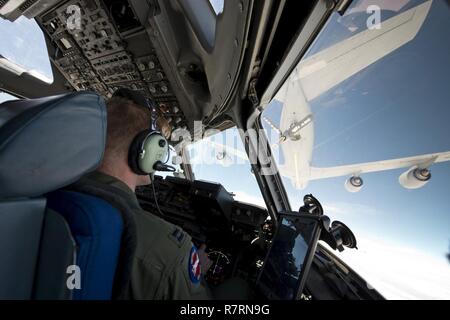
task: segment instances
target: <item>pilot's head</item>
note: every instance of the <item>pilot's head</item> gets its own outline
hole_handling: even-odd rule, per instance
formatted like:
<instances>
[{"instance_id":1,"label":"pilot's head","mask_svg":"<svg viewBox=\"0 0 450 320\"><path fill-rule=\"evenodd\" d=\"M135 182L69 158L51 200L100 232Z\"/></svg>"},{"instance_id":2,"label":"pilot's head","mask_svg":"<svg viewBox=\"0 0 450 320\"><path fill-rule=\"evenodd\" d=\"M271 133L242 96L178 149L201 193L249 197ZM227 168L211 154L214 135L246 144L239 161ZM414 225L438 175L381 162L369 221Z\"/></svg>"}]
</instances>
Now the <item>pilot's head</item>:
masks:
<instances>
[{"instance_id":1,"label":"pilot's head","mask_svg":"<svg viewBox=\"0 0 450 320\"><path fill-rule=\"evenodd\" d=\"M138 133L150 127L152 119L151 110L147 105L146 99L139 93L129 90L122 90L116 92L111 99L107 100L107 136L106 147L103 162L99 169L100 171L117 178L124 182L134 191L136 186L145 185L150 183L149 176L135 174L129 166L128 155L131 143Z\"/></svg>"}]
</instances>

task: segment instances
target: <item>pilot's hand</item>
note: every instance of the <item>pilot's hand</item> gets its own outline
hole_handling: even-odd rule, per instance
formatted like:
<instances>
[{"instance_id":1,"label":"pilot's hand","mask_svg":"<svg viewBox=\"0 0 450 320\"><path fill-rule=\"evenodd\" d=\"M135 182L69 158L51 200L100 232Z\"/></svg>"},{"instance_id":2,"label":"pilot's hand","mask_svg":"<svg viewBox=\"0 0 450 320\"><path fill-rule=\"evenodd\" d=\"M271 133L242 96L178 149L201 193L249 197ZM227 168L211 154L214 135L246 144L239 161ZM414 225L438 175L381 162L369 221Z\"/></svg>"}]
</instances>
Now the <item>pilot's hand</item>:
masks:
<instances>
[{"instance_id":1,"label":"pilot's hand","mask_svg":"<svg viewBox=\"0 0 450 320\"><path fill-rule=\"evenodd\" d=\"M202 274L205 275L211 266L212 265L212 261L209 258L206 252L206 245L204 244L203 243L197 251L199 257L201 268Z\"/></svg>"}]
</instances>

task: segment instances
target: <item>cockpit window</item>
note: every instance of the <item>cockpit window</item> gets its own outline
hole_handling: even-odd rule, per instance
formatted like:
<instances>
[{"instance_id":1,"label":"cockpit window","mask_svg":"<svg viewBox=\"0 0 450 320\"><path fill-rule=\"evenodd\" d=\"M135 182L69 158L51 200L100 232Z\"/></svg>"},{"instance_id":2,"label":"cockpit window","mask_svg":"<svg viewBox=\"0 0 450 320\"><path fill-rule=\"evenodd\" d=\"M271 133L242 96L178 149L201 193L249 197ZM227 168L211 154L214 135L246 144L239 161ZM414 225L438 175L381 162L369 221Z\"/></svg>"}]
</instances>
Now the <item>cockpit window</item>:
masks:
<instances>
[{"instance_id":1,"label":"cockpit window","mask_svg":"<svg viewBox=\"0 0 450 320\"><path fill-rule=\"evenodd\" d=\"M0 104L4 102L13 100L17 100L18 98L5 92L0 91Z\"/></svg>"},{"instance_id":2,"label":"cockpit window","mask_svg":"<svg viewBox=\"0 0 450 320\"><path fill-rule=\"evenodd\" d=\"M218 15L222 13L224 8L224 0L209 0L213 8L216 15Z\"/></svg>"},{"instance_id":3,"label":"cockpit window","mask_svg":"<svg viewBox=\"0 0 450 320\"><path fill-rule=\"evenodd\" d=\"M11 22L0 18L0 56L0 66L5 67L14 72L20 75L26 72L39 79L48 83L53 83L53 76L44 36L36 21L22 16L14 22ZM5 62L1 57L8 59Z\"/></svg>"},{"instance_id":4,"label":"cockpit window","mask_svg":"<svg viewBox=\"0 0 450 320\"><path fill-rule=\"evenodd\" d=\"M234 199L239 201L257 205L262 207L266 207L265 203L262 197L255 177L251 169L250 163L237 128L232 128L203 139L188 146L187 149L193 172L196 180L204 180L212 182L221 183L227 191L234 193Z\"/></svg>"},{"instance_id":5,"label":"cockpit window","mask_svg":"<svg viewBox=\"0 0 450 320\"><path fill-rule=\"evenodd\" d=\"M448 299L450 295L450 202L447 197L450 186L450 110L447 105L450 100L450 43L444 40L450 27L450 7L448 2L435 0L369 1L354 1L344 16L334 13L308 51L264 112L261 118L293 209L298 211L304 194L312 193L322 202L326 214L333 220L340 220L350 227L356 236L359 250L347 250L337 255L388 299Z\"/></svg>"}]
</instances>

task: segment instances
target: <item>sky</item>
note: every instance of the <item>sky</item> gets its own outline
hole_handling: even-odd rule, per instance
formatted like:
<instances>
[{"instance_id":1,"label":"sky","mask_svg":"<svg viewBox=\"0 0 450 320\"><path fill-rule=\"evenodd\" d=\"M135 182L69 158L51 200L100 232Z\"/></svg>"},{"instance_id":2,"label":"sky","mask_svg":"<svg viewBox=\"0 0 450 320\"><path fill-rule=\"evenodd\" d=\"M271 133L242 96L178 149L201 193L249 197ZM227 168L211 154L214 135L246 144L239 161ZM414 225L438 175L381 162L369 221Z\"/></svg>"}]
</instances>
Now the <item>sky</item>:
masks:
<instances>
[{"instance_id":1,"label":"sky","mask_svg":"<svg viewBox=\"0 0 450 320\"><path fill-rule=\"evenodd\" d=\"M443 1L435 1L421 29L414 39L357 74L309 102L314 118L314 146L312 156L312 166L325 167L384 160L440 152L450 151L450 107L450 43L442 39L450 28L450 7ZM372 173L363 176L365 184L360 193L350 193L343 187L348 176L313 181L303 190L295 189L289 178L283 180L293 209L299 209L304 194L311 193L321 201L327 215L348 225L356 235L359 250L348 250L336 254L388 299L450 299L450 264L446 256L450 250L450 202L448 198L450 187L450 163L444 162L431 166L432 179L426 186L415 190L404 189L397 180L406 169ZM248 164L232 164L224 163L193 165L196 178L220 182L239 199L260 205L264 204L254 177ZM308 52L306 58L364 30L365 11L341 17L334 15ZM262 114L279 125L283 104L274 100ZM215 158L207 143L201 142L195 148L206 150L196 159ZM425 1L403 1L399 14ZM243 151L242 142L227 138L227 146ZM381 11L383 21L396 15L394 11ZM223 133L212 139L222 142L227 133ZM230 129L228 133L237 137L237 129ZM351 7L361 6L361 1L355 1ZM271 128L263 122L268 132Z\"/></svg>"},{"instance_id":2,"label":"sky","mask_svg":"<svg viewBox=\"0 0 450 320\"><path fill-rule=\"evenodd\" d=\"M449 7L446 1L434 0L428 17L417 36L410 42L342 83L309 102L314 115L315 141L312 156L312 166L325 167L397 158L435 152L450 151L450 107L450 44L445 30L450 30ZM340 220L350 227L356 235L359 250L347 250L337 255L388 299L450 299L450 264L446 256L450 250L450 162L432 165L432 180L422 189L406 190L398 184L398 177L405 170L394 170L363 175L365 185L359 193L349 193L343 188L347 176L313 181L303 190L295 189L288 177L283 180L293 210L299 208L304 194L311 193L321 201L328 216L333 220ZM232 149L244 152L243 146L236 129L231 129L191 146L190 151L196 178L222 183L227 190L234 193L236 200L266 206L248 162L232 153ZM20 18L14 28L10 22L0 20L0 53L29 69L34 69L50 77L51 71L42 35L33 22ZM364 23L364 12L354 13L343 17L333 16L307 53L308 57L353 35L349 30ZM276 124L280 120L283 105L274 100L266 109L263 115ZM224 160L217 160L217 150L211 147L210 141L224 143L229 147ZM424 1L402 1L404 11ZM394 11L382 11L382 18L386 19L395 15ZM6 94L0 93L0 102L12 98ZM354 1L350 10L362 5L362 1ZM214 5L221 0L211 1Z\"/></svg>"}]
</instances>

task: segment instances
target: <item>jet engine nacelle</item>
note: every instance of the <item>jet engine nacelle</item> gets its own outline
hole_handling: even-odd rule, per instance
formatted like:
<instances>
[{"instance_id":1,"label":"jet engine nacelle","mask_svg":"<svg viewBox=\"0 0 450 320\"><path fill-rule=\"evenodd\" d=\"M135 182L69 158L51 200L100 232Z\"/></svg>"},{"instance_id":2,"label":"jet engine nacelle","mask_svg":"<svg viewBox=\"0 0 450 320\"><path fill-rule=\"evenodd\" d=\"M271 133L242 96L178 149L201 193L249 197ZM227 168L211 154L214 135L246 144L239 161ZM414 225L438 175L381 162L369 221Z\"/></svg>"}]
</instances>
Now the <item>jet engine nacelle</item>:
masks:
<instances>
[{"instance_id":1,"label":"jet engine nacelle","mask_svg":"<svg viewBox=\"0 0 450 320\"><path fill-rule=\"evenodd\" d=\"M363 185L363 180L361 177L357 176L353 176L348 179L347 179L345 183L345 187L348 192L354 193L358 192L362 189Z\"/></svg>"},{"instance_id":2,"label":"jet engine nacelle","mask_svg":"<svg viewBox=\"0 0 450 320\"><path fill-rule=\"evenodd\" d=\"M413 167L407 171L402 174L399 178L399 182L404 188L409 189L417 189L423 187L431 179L431 175L430 171L426 168L421 168Z\"/></svg>"}]
</instances>

